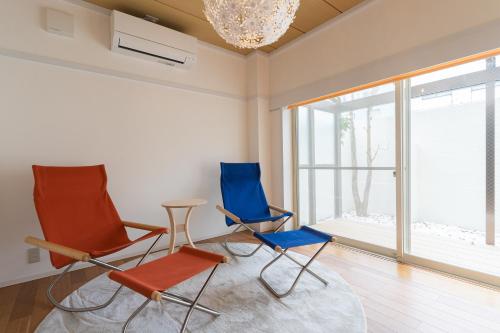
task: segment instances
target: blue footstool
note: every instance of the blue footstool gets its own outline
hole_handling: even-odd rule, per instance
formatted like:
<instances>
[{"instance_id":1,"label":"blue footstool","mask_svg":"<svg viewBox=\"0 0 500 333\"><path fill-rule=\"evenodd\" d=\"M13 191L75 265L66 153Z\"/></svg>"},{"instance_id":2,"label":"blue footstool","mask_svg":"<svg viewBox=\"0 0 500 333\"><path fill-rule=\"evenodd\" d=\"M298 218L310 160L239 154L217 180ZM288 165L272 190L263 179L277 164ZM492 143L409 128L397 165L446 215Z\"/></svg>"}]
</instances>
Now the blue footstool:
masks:
<instances>
[{"instance_id":1,"label":"blue footstool","mask_svg":"<svg viewBox=\"0 0 500 333\"><path fill-rule=\"evenodd\" d=\"M303 225L301 228L297 230L271 233L254 233L254 236L280 254L266 265L263 268L260 273L260 280L267 289L273 293L276 297L281 298L287 296L293 291L301 276L306 271L326 285L329 283L308 268L308 267L326 246L330 242L332 242L336 239L331 235ZM284 256L288 258L297 264L302 267L300 271L290 287L286 292L282 293L277 292L263 277L263 272ZM305 265L301 263L287 253L288 249L303 246L314 244L323 244L320 248L310 259Z\"/></svg>"}]
</instances>

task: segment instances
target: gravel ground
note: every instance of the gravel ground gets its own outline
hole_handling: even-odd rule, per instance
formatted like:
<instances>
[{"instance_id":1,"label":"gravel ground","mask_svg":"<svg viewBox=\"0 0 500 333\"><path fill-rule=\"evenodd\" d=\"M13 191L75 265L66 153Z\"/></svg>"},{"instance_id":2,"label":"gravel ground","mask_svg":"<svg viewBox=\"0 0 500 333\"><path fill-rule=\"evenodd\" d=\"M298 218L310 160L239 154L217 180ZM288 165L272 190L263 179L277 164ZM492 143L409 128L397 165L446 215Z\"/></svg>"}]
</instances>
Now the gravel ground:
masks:
<instances>
[{"instance_id":1,"label":"gravel ground","mask_svg":"<svg viewBox=\"0 0 500 333\"><path fill-rule=\"evenodd\" d=\"M482 231L470 229L462 228L458 226L452 226L424 221L413 221L411 227L413 232L421 234L431 234L439 237L462 241L472 245L485 244L485 233ZM361 217L356 215L355 211L343 213L342 218L350 220L354 222L384 225L394 227L396 224L394 216L382 214L373 214L367 217Z\"/></svg>"}]
</instances>

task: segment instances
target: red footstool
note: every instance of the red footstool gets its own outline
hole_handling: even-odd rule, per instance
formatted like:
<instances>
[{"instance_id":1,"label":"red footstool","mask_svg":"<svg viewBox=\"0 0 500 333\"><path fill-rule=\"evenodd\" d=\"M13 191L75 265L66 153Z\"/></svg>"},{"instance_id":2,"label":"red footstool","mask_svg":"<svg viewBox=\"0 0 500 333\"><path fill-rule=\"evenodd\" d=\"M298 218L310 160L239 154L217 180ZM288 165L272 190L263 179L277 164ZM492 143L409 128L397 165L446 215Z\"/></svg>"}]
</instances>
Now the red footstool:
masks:
<instances>
[{"instance_id":1,"label":"red footstool","mask_svg":"<svg viewBox=\"0 0 500 333\"><path fill-rule=\"evenodd\" d=\"M180 331L184 332L190 317L194 309L209 313L217 316L221 314L214 310L198 304L198 302L219 264L227 262L227 257L222 255L186 246L182 246L176 253L160 258L137 267L121 271L110 271L109 278L139 293L148 298L128 319L124 325L122 331L125 332L127 327L134 317L143 310L148 303L152 300L159 301L164 300L190 307ZM180 283L210 268L213 268L209 276L194 300L188 299L182 296L166 292L167 289Z\"/></svg>"}]
</instances>

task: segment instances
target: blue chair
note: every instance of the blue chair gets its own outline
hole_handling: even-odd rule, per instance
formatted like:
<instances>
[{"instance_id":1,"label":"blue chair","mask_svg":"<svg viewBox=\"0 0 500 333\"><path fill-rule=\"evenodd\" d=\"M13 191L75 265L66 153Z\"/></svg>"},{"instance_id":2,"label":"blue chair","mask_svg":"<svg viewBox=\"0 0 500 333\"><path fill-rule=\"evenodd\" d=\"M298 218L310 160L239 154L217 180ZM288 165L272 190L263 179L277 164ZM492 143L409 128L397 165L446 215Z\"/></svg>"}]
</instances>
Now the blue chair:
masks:
<instances>
[{"instance_id":1,"label":"blue chair","mask_svg":"<svg viewBox=\"0 0 500 333\"><path fill-rule=\"evenodd\" d=\"M260 167L258 163L221 163L221 188L224 207L217 206L218 210L225 214L227 226L237 225L236 229L224 240L223 245L228 252L236 256L248 257L254 254L265 244L280 254L262 268L259 279L269 291L279 298L289 295L294 289L303 273L307 272L327 286L328 282L309 269L310 265L322 251L328 243L334 241L333 236L303 225L299 230L285 231L279 231L293 215L293 213L268 204L260 180ZM266 281L262 274L282 257L287 257L301 267L290 288L284 292L279 292ZM252 252L245 254L236 253L229 248L228 239L241 228L249 230L261 243ZM301 263L287 253L290 248L309 245L322 244L318 251L314 254L306 264ZM270 233L255 232L247 224L259 223L268 221L280 221L274 232ZM271 215L271 210L276 211L278 215Z\"/></svg>"},{"instance_id":2,"label":"blue chair","mask_svg":"<svg viewBox=\"0 0 500 333\"><path fill-rule=\"evenodd\" d=\"M237 253L229 248L228 241L234 234L242 228L253 231L248 225L265 222L275 222L280 224L275 228L275 232L279 231L283 226L293 215L293 213L278 207L268 204L260 179L261 173L259 163L227 163L221 162L221 176L220 183L224 208L217 205L217 209L226 215L226 223L228 227L232 226L236 224L237 226L228 237L224 240L223 245L228 252L234 256L247 257L252 256L261 248L264 243L262 241L251 253ZM271 210L277 213L271 215Z\"/></svg>"}]
</instances>

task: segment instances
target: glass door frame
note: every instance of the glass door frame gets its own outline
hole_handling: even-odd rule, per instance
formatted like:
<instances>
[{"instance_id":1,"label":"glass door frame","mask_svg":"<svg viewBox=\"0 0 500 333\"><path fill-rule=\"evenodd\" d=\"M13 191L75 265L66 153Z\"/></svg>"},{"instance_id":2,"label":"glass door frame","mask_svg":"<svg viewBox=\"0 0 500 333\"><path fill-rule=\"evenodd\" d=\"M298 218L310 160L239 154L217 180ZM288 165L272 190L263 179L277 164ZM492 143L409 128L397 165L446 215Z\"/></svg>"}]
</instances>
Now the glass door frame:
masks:
<instances>
[{"instance_id":1,"label":"glass door frame","mask_svg":"<svg viewBox=\"0 0 500 333\"><path fill-rule=\"evenodd\" d=\"M339 125L340 114L336 113L334 115L335 133L334 138L335 142L334 147L334 164L331 165L323 164L316 165L315 161L314 130L314 111L310 109L308 113L308 159L309 163L306 165L301 165L299 159L298 145L299 131L298 108L292 109L293 136L292 140L294 143L294 162L295 178L294 205L298 218L294 220L294 228L299 228L301 212L300 211L300 178L299 174L300 170L309 170L308 180L309 186L308 197L309 207L309 221L316 221L315 179L314 174L311 170L333 170L336 185L340 176L340 172L344 170L353 170L364 171L368 170L377 171L391 171L397 174L397 159L394 166L388 167L384 166L360 167L343 167L338 164L340 152L338 148L339 147L340 135ZM397 248L390 248L375 244L363 241L336 235L336 237L340 243L393 258L397 258ZM335 186L335 211L337 216L341 200L341 186ZM397 124L397 107L395 104L395 127ZM395 86L395 94L397 94L397 83ZM397 97L395 103L397 103Z\"/></svg>"},{"instance_id":2,"label":"glass door frame","mask_svg":"<svg viewBox=\"0 0 500 333\"><path fill-rule=\"evenodd\" d=\"M500 287L500 277L490 274L418 256L411 254L411 138L411 90L410 79L405 79L396 82L397 91L396 100L396 132L397 196L397 258L398 262L419 266L457 276L484 284ZM491 245L495 243L495 151L495 83L494 76L499 74L500 68L495 66L495 57L486 57L486 68L484 72L471 74L472 82L486 84L486 151L486 208L486 243ZM475 85L458 79L455 84L446 88L452 90ZM477 81L481 76L485 78Z\"/></svg>"},{"instance_id":3,"label":"glass door frame","mask_svg":"<svg viewBox=\"0 0 500 333\"><path fill-rule=\"evenodd\" d=\"M411 192L410 171L410 132L411 128L410 119L411 94L410 79L395 81L395 133L396 213L396 250L353 239L342 237L337 237L338 243L354 247L395 259L399 262L418 266L450 274L481 283L500 287L500 276L493 275L413 255L410 253L411 237L411 207L410 198ZM292 124L293 128L292 135L294 162L294 188L293 199L298 218L294 220L295 228L299 227L300 210L299 199L299 170L304 168L299 166L298 147L298 108L293 108L292 113ZM493 195L487 202L487 229L489 229L489 241L491 245L491 233L495 231L491 221L495 210L491 206L491 199L494 195L494 182L490 181L486 191L493 191ZM486 117L489 117L490 124L485 131L494 131L494 123L495 111L494 106L489 105L487 96L487 106ZM494 157L494 143L490 140L487 144L488 149L493 149ZM487 168L491 168L492 163L494 172L494 159L487 162ZM495 98L493 85L493 94L489 93L489 98ZM309 129L309 136L315 135ZM500 71L500 67L496 67L495 71ZM490 123L493 118L493 129Z\"/></svg>"}]
</instances>

